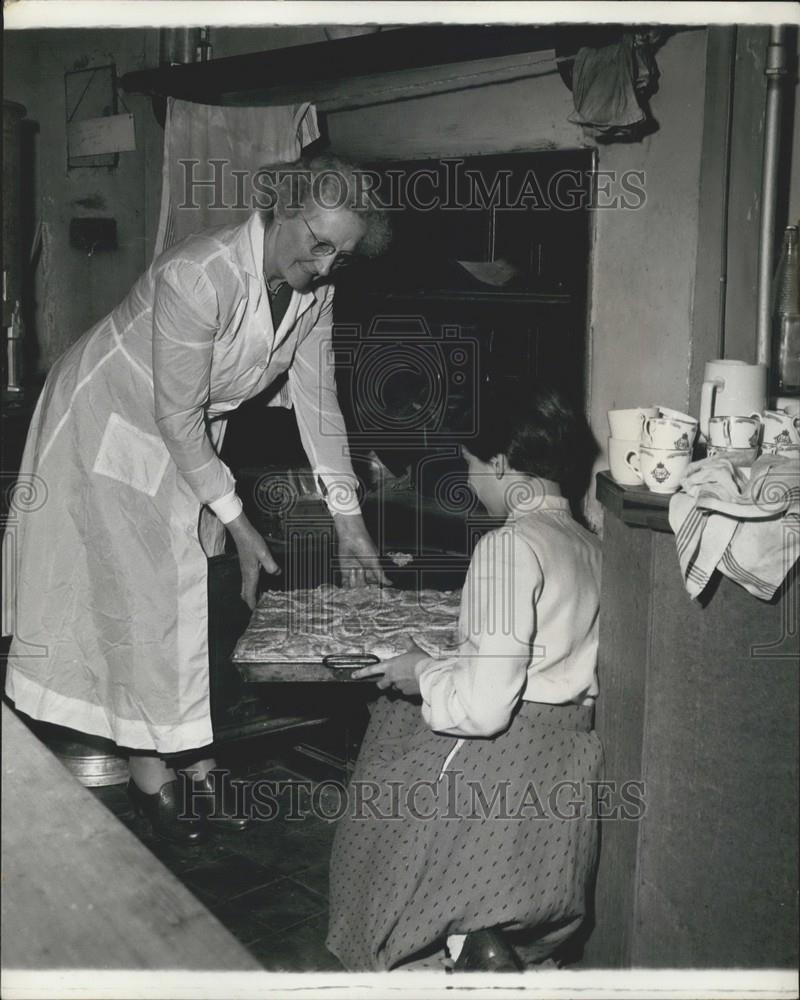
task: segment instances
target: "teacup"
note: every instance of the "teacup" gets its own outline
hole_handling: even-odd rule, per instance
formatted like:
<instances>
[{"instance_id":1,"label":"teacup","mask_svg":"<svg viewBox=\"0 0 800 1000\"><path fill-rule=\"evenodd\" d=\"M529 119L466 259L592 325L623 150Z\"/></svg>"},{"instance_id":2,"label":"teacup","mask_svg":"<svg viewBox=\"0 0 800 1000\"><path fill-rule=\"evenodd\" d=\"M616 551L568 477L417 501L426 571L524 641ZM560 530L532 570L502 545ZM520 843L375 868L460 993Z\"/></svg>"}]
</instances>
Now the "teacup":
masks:
<instances>
[{"instance_id":1,"label":"teacup","mask_svg":"<svg viewBox=\"0 0 800 1000\"><path fill-rule=\"evenodd\" d=\"M642 478L639 468L639 460L638 456L640 444L637 440L630 441L610 437L608 441L609 470L613 479L621 485L641 485Z\"/></svg>"},{"instance_id":2,"label":"teacup","mask_svg":"<svg viewBox=\"0 0 800 1000\"><path fill-rule=\"evenodd\" d=\"M792 416L800 416L800 397L777 397L775 401L775 410L784 412Z\"/></svg>"},{"instance_id":3,"label":"teacup","mask_svg":"<svg viewBox=\"0 0 800 1000\"><path fill-rule=\"evenodd\" d=\"M693 445L696 439L699 427L699 421L694 417L680 410L662 406L658 407L660 417L672 420L687 426L691 439Z\"/></svg>"},{"instance_id":4,"label":"teacup","mask_svg":"<svg viewBox=\"0 0 800 1000\"><path fill-rule=\"evenodd\" d=\"M639 440L645 420L649 418L658 417L657 407L638 407L626 409L608 410L608 419L612 437L621 440Z\"/></svg>"},{"instance_id":5,"label":"teacup","mask_svg":"<svg viewBox=\"0 0 800 1000\"><path fill-rule=\"evenodd\" d=\"M687 423L665 417L645 419L642 432L641 441L649 447L682 451L691 451L696 431L696 426L692 429Z\"/></svg>"},{"instance_id":6,"label":"teacup","mask_svg":"<svg viewBox=\"0 0 800 1000\"><path fill-rule=\"evenodd\" d=\"M742 448L723 446L709 445L707 449L707 457L711 458L716 457L726 458L734 465L738 467L743 466L751 466L756 460L759 451L758 447L746 448Z\"/></svg>"},{"instance_id":7,"label":"teacup","mask_svg":"<svg viewBox=\"0 0 800 1000\"><path fill-rule=\"evenodd\" d=\"M758 413L748 416L714 416L709 419L709 445L715 447L740 448L757 448L761 430L761 417Z\"/></svg>"},{"instance_id":8,"label":"teacup","mask_svg":"<svg viewBox=\"0 0 800 1000\"><path fill-rule=\"evenodd\" d=\"M691 462L691 452L686 450L658 449L645 445L641 445L639 453L640 469L645 484L651 491L664 494L676 493L679 488L683 474Z\"/></svg>"},{"instance_id":9,"label":"teacup","mask_svg":"<svg viewBox=\"0 0 800 1000\"><path fill-rule=\"evenodd\" d=\"M774 454L783 449L800 443L800 417L792 415L781 410L764 410L762 416L764 430L763 433L762 452Z\"/></svg>"}]
</instances>

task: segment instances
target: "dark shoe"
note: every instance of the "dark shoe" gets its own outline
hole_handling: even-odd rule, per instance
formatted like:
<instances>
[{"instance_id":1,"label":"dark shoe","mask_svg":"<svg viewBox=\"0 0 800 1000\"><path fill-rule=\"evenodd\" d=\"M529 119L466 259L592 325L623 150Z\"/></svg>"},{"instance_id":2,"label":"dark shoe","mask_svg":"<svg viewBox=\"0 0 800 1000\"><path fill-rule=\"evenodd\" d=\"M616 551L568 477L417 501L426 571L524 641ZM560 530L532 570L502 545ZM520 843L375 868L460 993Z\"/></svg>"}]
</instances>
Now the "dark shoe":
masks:
<instances>
[{"instance_id":1,"label":"dark shoe","mask_svg":"<svg viewBox=\"0 0 800 1000\"><path fill-rule=\"evenodd\" d=\"M521 971L523 967L521 961L506 940L499 928L490 928L471 932L467 934L459 956L453 967L453 972L466 971Z\"/></svg>"},{"instance_id":2,"label":"dark shoe","mask_svg":"<svg viewBox=\"0 0 800 1000\"><path fill-rule=\"evenodd\" d=\"M142 792L131 778L127 788L128 795L137 814L149 820L154 834L158 837L175 844L190 845L200 844L206 839L207 833L201 820L180 817L183 811L178 789L178 780L167 781L157 793L149 794Z\"/></svg>"},{"instance_id":3,"label":"dark shoe","mask_svg":"<svg viewBox=\"0 0 800 1000\"><path fill-rule=\"evenodd\" d=\"M210 771L201 779L193 776L187 783L186 790L187 812L198 814L206 821L210 829L225 832L242 832L249 826L249 818L242 813L243 804L241 798L238 802L228 771L215 769Z\"/></svg>"}]
</instances>

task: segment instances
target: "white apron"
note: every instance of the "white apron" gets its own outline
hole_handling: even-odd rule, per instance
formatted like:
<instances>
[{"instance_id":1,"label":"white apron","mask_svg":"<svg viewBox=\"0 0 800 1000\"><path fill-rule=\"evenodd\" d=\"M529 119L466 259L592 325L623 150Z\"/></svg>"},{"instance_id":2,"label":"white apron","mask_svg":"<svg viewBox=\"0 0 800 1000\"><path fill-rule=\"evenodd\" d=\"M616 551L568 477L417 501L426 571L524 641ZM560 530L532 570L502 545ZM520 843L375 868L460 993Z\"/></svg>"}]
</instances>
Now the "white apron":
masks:
<instances>
[{"instance_id":1,"label":"white apron","mask_svg":"<svg viewBox=\"0 0 800 1000\"><path fill-rule=\"evenodd\" d=\"M9 582L14 589L15 630L9 659L6 691L17 707L31 717L110 739L120 746L171 753L211 744L207 634L207 556L221 552L225 530L204 506L233 488L233 477L215 453L224 432L224 414L264 389L286 370L303 442L316 471L351 476L329 349L332 288L294 295L278 332L274 332L262 272L264 225L256 214L246 224L193 236L157 259L116 310L78 340L52 368L33 416L20 476L38 476L46 488L46 499L37 509L20 512L14 526L16 565ZM211 530L200 535L201 512Z\"/></svg>"}]
</instances>

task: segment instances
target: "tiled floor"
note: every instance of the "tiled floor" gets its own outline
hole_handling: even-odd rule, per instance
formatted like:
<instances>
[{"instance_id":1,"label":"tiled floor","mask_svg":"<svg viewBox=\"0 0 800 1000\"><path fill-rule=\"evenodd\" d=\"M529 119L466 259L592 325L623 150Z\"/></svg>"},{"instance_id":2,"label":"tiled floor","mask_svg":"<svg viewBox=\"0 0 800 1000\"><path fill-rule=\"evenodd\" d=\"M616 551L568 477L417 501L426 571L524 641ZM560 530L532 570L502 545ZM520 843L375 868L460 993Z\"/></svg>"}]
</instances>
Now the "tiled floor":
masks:
<instances>
[{"instance_id":1,"label":"tiled floor","mask_svg":"<svg viewBox=\"0 0 800 1000\"><path fill-rule=\"evenodd\" d=\"M326 950L328 862L335 823L308 814L301 820L287 818L291 811L288 795L282 795L275 817L255 822L243 833L216 834L208 843L194 849L173 846L153 838L147 822L136 817L129 804L124 785L93 789L98 798L111 809L253 954L270 971L341 971L341 964ZM281 782L305 783L325 777L344 778L343 773L325 775L314 766L291 771L279 747L263 746L249 752L244 745L227 760L221 753L219 764L229 766L235 777ZM303 812L307 812L308 794L305 790L294 798ZM290 765L297 762L289 753Z\"/></svg>"}]
</instances>

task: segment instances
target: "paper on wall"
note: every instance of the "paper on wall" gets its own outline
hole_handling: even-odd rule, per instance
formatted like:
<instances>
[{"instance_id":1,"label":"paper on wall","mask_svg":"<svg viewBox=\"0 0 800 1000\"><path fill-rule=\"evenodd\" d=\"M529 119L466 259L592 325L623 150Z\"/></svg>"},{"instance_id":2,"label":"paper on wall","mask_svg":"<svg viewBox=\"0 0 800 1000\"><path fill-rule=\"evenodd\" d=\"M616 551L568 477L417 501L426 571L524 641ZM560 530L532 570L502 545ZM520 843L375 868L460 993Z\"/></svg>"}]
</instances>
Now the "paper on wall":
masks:
<instances>
[{"instance_id":1,"label":"paper on wall","mask_svg":"<svg viewBox=\"0 0 800 1000\"><path fill-rule=\"evenodd\" d=\"M90 156L136 150L135 137L134 116L129 113L85 119L68 124L67 136L69 157Z\"/></svg>"}]
</instances>

